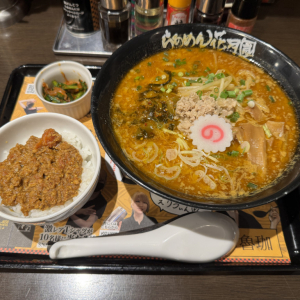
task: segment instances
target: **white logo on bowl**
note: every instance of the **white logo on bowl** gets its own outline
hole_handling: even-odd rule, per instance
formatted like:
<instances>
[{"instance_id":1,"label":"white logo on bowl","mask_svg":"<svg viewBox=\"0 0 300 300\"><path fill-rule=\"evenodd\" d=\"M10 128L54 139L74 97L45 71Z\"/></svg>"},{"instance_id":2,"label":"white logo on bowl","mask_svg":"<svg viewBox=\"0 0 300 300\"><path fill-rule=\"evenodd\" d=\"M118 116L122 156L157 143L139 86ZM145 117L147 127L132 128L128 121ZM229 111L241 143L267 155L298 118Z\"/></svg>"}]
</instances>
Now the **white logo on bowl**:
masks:
<instances>
[{"instance_id":1,"label":"white logo on bowl","mask_svg":"<svg viewBox=\"0 0 300 300\"><path fill-rule=\"evenodd\" d=\"M241 56L245 58L253 57L255 53L256 45L257 43L248 39L244 38L224 38L223 36L228 33L224 30L220 31L216 31L206 30L207 34L208 35L204 35L201 31L196 37L191 33L181 36L176 33L172 36L170 32L167 29L165 33L162 37L162 47L167 48L169 44L173 47L191 47L198 46L201 48L210 47L214 49L225 50L230 50L233 54Z\"/></svg>"}]
</instances>

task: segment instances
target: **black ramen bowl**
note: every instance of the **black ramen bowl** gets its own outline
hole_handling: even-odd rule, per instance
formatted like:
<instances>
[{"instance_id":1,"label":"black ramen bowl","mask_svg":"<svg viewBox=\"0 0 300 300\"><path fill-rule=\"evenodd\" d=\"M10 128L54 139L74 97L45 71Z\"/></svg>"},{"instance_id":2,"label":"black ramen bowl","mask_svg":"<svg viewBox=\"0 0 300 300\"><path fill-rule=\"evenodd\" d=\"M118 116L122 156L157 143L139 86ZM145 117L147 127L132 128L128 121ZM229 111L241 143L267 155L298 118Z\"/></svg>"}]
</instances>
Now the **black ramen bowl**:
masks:
<instances>
[{"instance_id":1,"label":"black ramen bowl","mask_svg":"<svg viewBox=\"0 0 300 300\"><path fill-rule=\"evenodd\" d=\"M187 24L164 27L143 34L130 40L117 50L113 54L106 62L97 76L93 90L91 110L93 123L98 137L105 151L120 169L126 175L141 186L159 196L178 203L198 208L220 210L242 209L261 205L278 199L287 194L298 186L300 182L300 157L299 140L294 158L285 171L283 175L278 178L274 184L263 190L254 194L232 200L219 198L205 198L181 193L156 182L138 169L125 156L115 138L110 117L110 105L112 97L120 81L128 71L145 58L167 49L192 46L197 47L202 43L208 48L214 48L241 56L263 69L277 81L286 93L293 103L299 124L300 112L300 69L294 62L281 52L270 45L246 33L231 29L212 25L200 24Z\"/></svg>"}]
</instances>

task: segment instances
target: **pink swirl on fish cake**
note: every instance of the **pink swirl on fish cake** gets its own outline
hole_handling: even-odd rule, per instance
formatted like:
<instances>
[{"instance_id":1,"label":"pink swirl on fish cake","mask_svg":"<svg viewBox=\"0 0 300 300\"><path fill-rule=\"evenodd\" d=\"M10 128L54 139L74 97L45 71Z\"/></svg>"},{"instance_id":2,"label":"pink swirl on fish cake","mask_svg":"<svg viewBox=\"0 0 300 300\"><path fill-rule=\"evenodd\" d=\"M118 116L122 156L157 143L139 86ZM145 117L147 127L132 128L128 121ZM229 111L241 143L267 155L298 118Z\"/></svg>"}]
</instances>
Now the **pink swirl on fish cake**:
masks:
<instances>
[{"instance_id":1,"label":"pink swirl on fish cake","mask_svg":"<svg viewBox=\"0 0 300 300\"><path fill-rule=\"evenodd\" d=\"M214 135L215 131L213 129L217 130L219 133L219 138L211 141L213 142L217 142L221 141L224 137L224 131L219 126L215 125L208 125L204 127L203 127L201 131L202 136L203 138L211 140L211 139ZM208 133L208 134L205 133L209 132Z\"/></svg>"}]
</instances>

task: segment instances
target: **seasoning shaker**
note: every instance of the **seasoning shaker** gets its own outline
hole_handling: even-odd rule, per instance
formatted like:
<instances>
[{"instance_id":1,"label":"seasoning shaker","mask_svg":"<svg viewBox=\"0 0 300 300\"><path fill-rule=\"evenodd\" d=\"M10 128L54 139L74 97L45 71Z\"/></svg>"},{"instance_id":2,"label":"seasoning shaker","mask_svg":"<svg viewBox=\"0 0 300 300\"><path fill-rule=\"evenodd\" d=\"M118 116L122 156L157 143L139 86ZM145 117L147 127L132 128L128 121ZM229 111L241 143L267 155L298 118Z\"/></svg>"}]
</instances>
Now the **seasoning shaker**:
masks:
<instances>
[{"instance_id":1,"label":"seasoning shaker","mask_svg":"<svg viewBox=\"0 0 300 300\"><path fill-rule=\"evenodd\" d=\"M226 26L232 28L240 30L249 33L251 33L252 30L256 21L261 0L235 0L232 7L231 11L230 11L227 19Z\"/></svg>"},{"instance_id":2,"label":"seasoning shaker","mask_svg":"<svg viewBox=\"0 0 300 300\"><path fill-rule=\"evenodd\" d=\"M184 24L189 23L190 18L190 9L192 0L168 0L167 11L165 25L171 25Z\"/></svg>"},{"instance_id":3,"label":"seasoning shaker","mask_svg":"<svg viewBox=\"0 0 300 300\"><path fill-rule=\"evenodd\" d=\"M130 36L130 17L131 3L126 0L100 0L99 2L100 24L100 28L102 37L103 45L104 50L109 51L114 51L128 40Z\"/></svg>"},{"instance_id":4,"label":"seasoning shaker","mask_svg":"<svg viewBox=\"0 0 300 300\"><path fill-rule=\"evenodd\" d=\"M144 32L155 29L162 26L163 24L163 17L164 1L162 0L135 0L135 34L138 35Z\"/></svg>"},{"instance_id":5,"label":"seasoning shaker","mask_svg":"<svg viewBox=\"0 0 300 300\"><path fill-rule=\"evenodd\" d=\"M226 0L197 0L195 7L194 16L194 23L206 23L215 24L219 25L221 22Z\"/></svg>"}]
</instances>

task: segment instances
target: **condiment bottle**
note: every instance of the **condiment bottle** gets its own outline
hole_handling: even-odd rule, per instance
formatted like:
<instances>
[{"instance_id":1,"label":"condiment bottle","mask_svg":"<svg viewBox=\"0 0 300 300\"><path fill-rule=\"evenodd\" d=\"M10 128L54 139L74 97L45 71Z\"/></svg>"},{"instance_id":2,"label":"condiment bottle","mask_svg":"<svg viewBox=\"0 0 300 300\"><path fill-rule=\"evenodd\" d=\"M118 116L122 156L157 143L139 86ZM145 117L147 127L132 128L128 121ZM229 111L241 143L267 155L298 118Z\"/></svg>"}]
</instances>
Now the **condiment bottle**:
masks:
<instances>
[{"instance_id":1,"label":"condiment bottle","mask_svg":"<svg viewBox=\"0 0 300 300\"><path fill-rule=\"evenodd\" d=\"M102 34L103 46L104 49L110 51L114 51L129 39L130 33L130 14L131 4L126 0L99 0L100 25L101 33Z\"/></svg>"},{"instance_id":2,"label":"condiment bottle","mask_svg":"<svg viewBox=\"0 0 300 300\"><path fill-rule=\"evenodd\" d=\"M166 20L165 25L171 25L184 24L189 23L190 8L192 0L168 0L167 11Z\"/></svg>"},{"instance_id":3,"label":"condiment bottle","mask_svg":"<svg viewBox=\"0 0 300 300\"><path fill-rule=\"evenodd\" d=\"M163 12L164 4L163 0L135 0L135 34L138 35L144 32L146 32L162 26L163 24Z\"/></svg>"},{"instance_id":4,"label":"condiment bottle","mask_svg":"<svg viewBox=\"0 0 300 300\"><path fill-rule=\"evenodd\" d=\"M62 1L65 21L67 29L72 33L82 35L86 35L91 34L99 30L99 14L97 8L97 0L70 0L66 1ZM0 11L1 13L1 6Z\"/></svg>"},{"instance_id":5,"label":"condiment bottle","mask_svg":"<svg viewBox=\"0 0 300 300\"><path fill-rule=\"evenodd\" d=\"M261 0L235 0L232 7L231 12L230 10L226 24L227 28L228 27L240 30L249 33L251 33L252 30L256 21Z\"/></svg>"},{"instance_id":6,"label":"condiment bottle","mask_svg":"<svg viewBox=\"0 0 300 300\"><path fill-rule=\"evenodd\" d=\"M194 23L201 23L220 24L221 22L224 9L226 0L197 0L195 7L194 16Z\"/></svg>"}]
</instances>

